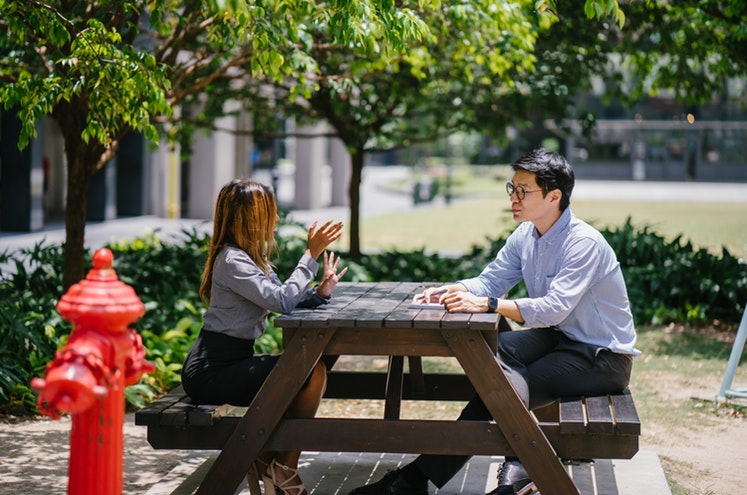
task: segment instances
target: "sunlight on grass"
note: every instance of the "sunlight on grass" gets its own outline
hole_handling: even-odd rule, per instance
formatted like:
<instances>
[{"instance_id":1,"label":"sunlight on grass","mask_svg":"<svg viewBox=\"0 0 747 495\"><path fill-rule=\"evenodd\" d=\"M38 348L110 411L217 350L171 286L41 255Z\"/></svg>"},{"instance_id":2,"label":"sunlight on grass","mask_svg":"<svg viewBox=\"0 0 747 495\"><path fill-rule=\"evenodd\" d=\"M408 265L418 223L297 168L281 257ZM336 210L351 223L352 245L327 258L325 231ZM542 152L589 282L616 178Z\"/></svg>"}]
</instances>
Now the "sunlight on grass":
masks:
<instances>
[{"instance_id":1,"label":"sunlight on grass","mask_svg":"<svg viewBox=\"0 0 747 495\"><path fill-rule=\"evenodd\" d=\"M578 216L598 227L617 226L622 225L629 216L635 226L650 226L651 230L669 239L682 235L683 240L690 240L694 245L707 248L717 254L721 254L721 246L725 246L735 256L747 257L747 203L650 202L621 202L580 201L572 203L573 212Z\"/></svg>"},{"instance_id":2,"label":"sunlight on grass","mask_svg":"<svg viewBox=\"0 0 747 495\"><path fill-rule=\"evenodd\" d=\"M505 235L516 227L504 194L474 200L456 199L449 205L433 206L418 208L408 212L390 214L361 219L361 241L365 251L383 249L411 250L425 248L429 250L460 253L467 251L472 245L484 245L486 238L495 238ZM695 246L707 248L715 254L721 254L721 246L725 246L734 256L747 257L747 203L644 202L594 201L577 201L572 203L572 209L576 215L599 228L621 226L629 216L635 226L649 226L651 230L670 240L681 234L683 241L690 240Z\"/></svg>"},{"instance_id":3,"label":"sunlight on grass","mask_svg":"<svg viewBox=\"0 0 747 495\"><path fill-rule=\"evenodd\" d=\"M468 167L455 167L453 175L451 204L446 205L442 196L437 199L438 203L416 206L412 210L361 219L361 245L364 251L396 249L402 251L421 249L458 253L465 252L475 245L484 245L486 238L494 239L506 235L515 228L504 186L512 171L507 167L480 168ZM735 256L747 258L747 201L723 203L689 201L685 200L676 202L606 201L573 200L571 206L576 216L600 228L622 226L629 216L635 226L648 226L650 230L671 240L681 234L683 241L690 241L698 247L703 247L720 256L723 245ZM404 182L390 184L391 190L399 190L404 194L409 194Z\"/></svg>"}]
</instances>

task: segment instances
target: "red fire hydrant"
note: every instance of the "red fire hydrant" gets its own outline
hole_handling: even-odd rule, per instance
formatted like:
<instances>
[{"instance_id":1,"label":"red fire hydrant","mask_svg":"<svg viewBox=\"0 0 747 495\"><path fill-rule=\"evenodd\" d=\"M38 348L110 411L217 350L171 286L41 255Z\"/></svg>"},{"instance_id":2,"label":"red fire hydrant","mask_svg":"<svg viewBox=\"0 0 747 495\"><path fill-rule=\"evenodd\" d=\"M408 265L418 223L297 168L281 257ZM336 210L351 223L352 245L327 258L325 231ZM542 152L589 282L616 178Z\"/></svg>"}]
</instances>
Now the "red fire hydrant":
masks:
<instances>
[{"instance_id":1,"label":"red fire hydrant","mask_svg":"<svg viewBox=\"0 0 747 495\"><path fill-rule=\"evenodd\" d=\"M109 249L100 249L93 255L93 267L84 280L70 287L57 304L57 310L63 318L74 325L68 344L57 352L54 360L47 365L44 379L36 378L32 380L31 386L39 392L39 411L56 419L63 413L70 413L72 417L68 474L68 494L83 495L110 495L121 494L123 489L123 447L124 387L138 382L143 373L154 371L153 364L145 361L145 352L140 335L128 325L138 320L145 312L145 307L132 288L120 281L112 268L113 254Z\"/></svg>"}]
</instances>

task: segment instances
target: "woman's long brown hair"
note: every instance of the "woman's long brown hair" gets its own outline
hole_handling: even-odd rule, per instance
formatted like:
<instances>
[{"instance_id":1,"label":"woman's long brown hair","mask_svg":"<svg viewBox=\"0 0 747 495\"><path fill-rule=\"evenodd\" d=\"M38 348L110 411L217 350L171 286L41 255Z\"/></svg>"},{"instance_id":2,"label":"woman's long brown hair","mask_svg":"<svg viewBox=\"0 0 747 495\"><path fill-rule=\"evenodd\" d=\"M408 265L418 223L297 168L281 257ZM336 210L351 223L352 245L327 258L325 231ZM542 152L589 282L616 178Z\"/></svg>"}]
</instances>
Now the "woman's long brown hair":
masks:
<instances>
[{"instance_id":1,"label":"woman's long brown hair","mask_svg":"<svg viewBox=\"0 0 747 495\"><path fill-rule=\"evenodd\" d=\"M245 251L267 276L273 267L270 259L277 251L274 230L277 213L277 206L274 194L270 187L246 178L237 178L224 186L219 193L215 206L213 233L205 266L203 271L199 293L203 302L209 303L215 259L222 248L227 245L233 245Z\"/></svg>"}]
</instances>

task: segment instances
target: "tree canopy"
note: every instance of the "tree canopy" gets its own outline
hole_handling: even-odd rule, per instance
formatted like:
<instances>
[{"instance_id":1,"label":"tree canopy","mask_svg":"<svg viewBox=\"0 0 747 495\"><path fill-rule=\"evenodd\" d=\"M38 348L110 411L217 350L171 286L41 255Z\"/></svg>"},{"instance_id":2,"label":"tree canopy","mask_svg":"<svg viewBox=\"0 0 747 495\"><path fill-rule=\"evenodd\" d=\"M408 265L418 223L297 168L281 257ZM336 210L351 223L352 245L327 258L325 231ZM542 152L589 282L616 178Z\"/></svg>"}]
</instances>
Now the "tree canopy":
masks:
<instances>
[{"instance_id":1,"label":"tree canopy","mask_svg":"<svg viewBox=\"0 0 747 495\"><path fill-rule=\"evenodd\" d=\"M583 6L548 0L515 0L497 3L485 0L325 0L93 0L0 0L0 29L8 35L0 39L0 100L8 111L17 112L23 126L19 146L24 147L35 134L35 124L46 115L55 120L64 134L67 172L65 287L82 278L87 192L92 176L116 154L121 138L137 130L153 141L191 134L197 126L210 127L214 119L228 112L225 101L242 101L258 115L263 108L279 108L298 119L325 119L354 154L404 145L465 128L498 129L510 118L521 118L529 112L573 112L573 98L596 73L612 83L609 90L632 101L660 88L672 88L680 100L701 101L724 87L725 78L745 75L746 7L741 0L630 1L620 5L617 0L585 0ZM257 89L260 84L275 84L281 97L265 98ZM180 107L199 108L188 120L172 110ZM354 176L351 197L358 187Z\"/></svg>"},{"instance_id":2,"label":"tree canopy","mask_svg":"<svg viewBox=\"0 0 747 495\"><path fill-rule=\"evenodd\" d=\"M557 19L548 8L536 9L543 2L520 1L498 3L486 0L443 3L438 10L417 12L428 29L428 35L399 56L383 63L375 54L364 53L353 46L336 46L329 42L330 26L320 21L315 27L315 44L308 50L319 72L300 80L295 74L274 81L266 77L258 77L251 83L247 106L254 110L256 131L266 136L277 136L277 115L302 123L321 120L330 124L331 134L340 137L352 156L352 171L349 192L351 212L350 237L350 255L355 258L361 254L359 238L359 190L365 153L390 150L436 139L459 130L478 129L498 133L530 107L527 101L537 99L532 75L536 72L538 39ZM606 2L599 10L593 9L592 15L606 18L619 11L609 10ZM416 2L401 2L403 6L417 7ZM274 84L275 92L266 91L267 84ZM587 20L591 30L601 26ZM578 14L585 15L579 7Z\"/></svg>"},{"instance_id":3,"label":"tree canopy","mask_svg":"<svg viewBox=\"0 0 747 495\"><path fill-rule=\"evenodd\" d=\"M0 43L0 98L6 110L15 111L23 124L18 147L24 147L35 134L35 124L46 115L57 121L64 137L68 173L65 218L65 288L82 277L88 186L92 178L117 152L121 138L132 131L139 131L154 142L159 140L159 129L173 135L182 128L171 111L178 106L205 103L207 95L217 95L217 100L233 98L242 91L234 82L261 75L275 80L292 73L314 73L313 60L306 54L313 38L314 19L331 21L331 41L336 44L355 46L365 52L378 53L383 62L396 56L425 34L424 24L412 10L399 8L389 0L332 1L322 2L299 0L255 1L152 0L79 2L74 0L0 0L0 28L8 34ZM421 0L422 8L436 8L437 1ZM214 113L223 112L221 104L211 107Z\"/></svg>"}]
</instances>

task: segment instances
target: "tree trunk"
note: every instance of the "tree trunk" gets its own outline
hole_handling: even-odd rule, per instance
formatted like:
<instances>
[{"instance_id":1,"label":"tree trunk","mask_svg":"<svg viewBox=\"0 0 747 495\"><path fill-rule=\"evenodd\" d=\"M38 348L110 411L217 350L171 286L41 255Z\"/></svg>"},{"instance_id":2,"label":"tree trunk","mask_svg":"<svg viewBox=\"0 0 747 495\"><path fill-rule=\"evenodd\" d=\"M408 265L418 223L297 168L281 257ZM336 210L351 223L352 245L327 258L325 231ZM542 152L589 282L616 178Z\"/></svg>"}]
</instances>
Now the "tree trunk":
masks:
<instances>
[{"instance_id":1,"label":"tree trunk","mask_svg":"<svg viewBox=\"0 0 747 495\"><path fill-rule=\"evenodd\" d=\"M63 135L67 165L67 189L65 211L65 243L63 249L63 287L65 291L72 285L83 279L86 273L85 259L85 231L87 216L89 186L94 175L117 153L119 146L119 137L129 132L129 128L122 128L117 135L106 145L94 140L84 143L81 132L85 126L88 104L85 99L76 98L71 101L61 101L53 113L53 117L59 125Z\"/></svg>"},{"instance_id":2,"label":"tree trunk","mask_svg":"<svg viewBox=\"0 0 747 495\"><path fill-rule=\"evenodd\" d=\"M63 255L64 259L63 286L65 291L72 285L82 279L85 274L84 259L85 249L84 245L85 237L85 228L87 216L87 198L91 175L87 173L87 169L81 156L72 156L68 153L68 170L67 193L65 212L65 228L66 234Z\"/></svg>"},{"instance_id":3,"label":"tree trunk","mask_svg":"<svg viewBox=\"0 0 747 495\"><path fill-rule=\"evenodd\" d=\"M359 260L362 256L360 245L360 188L362 180L362 171L365 153L363 149L357 148L351 155L351 160L352 168L349 189L350 211L350 242L349 257L354 260Z\"/></svg>"}]
</instances>

